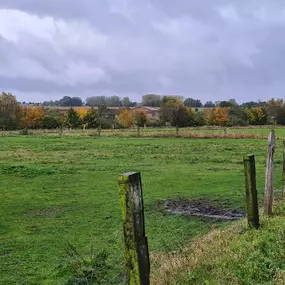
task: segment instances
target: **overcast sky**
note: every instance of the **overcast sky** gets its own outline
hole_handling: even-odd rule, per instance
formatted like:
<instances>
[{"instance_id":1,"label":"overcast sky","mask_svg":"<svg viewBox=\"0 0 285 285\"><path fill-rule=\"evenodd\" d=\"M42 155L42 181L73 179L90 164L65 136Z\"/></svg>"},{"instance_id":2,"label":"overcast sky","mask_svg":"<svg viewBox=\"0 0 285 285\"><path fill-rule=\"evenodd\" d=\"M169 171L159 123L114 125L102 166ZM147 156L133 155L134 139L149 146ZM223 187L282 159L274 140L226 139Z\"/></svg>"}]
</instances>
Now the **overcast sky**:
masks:
<instances>
[{"instance_id":1,"label":"overcast sky","mask_svg":"<svg viewBox=\"0 0 285 285\"><path fill-rule=\"evenodd\" d=\"M261 99L266 100L272 97L282 97L285 92L285 0L127 0L0 0L0 91L12 91L20 101L40 101L60 98L66 95L84 98L94 95L111 95L128 96L135 101L139 101L142 94L150 93L163 94L175 94L187 97L199 98L203 101L234 98L239 102Z\"/></svg>"}]
</instances>

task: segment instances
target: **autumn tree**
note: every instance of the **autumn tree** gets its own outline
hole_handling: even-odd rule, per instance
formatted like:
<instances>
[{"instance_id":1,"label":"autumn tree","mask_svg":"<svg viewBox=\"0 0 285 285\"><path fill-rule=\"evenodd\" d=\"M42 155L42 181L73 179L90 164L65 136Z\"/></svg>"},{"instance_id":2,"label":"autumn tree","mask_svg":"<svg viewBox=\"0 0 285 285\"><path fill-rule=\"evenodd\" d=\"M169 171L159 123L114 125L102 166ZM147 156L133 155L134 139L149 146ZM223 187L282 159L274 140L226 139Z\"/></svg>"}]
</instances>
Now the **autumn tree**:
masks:
<instances>
[{"instance_id":1,"label":"autumn tree","mask_svg":"<svg viewBox=\"0 0 285 285\"><path fill-rule=\"evenodd\" d=\"M213 111L215 112L214 117L215 118L214 121L215 125L224 126L228 123L229 119L229 112L230 108L228 107L223 107L225 108L219 107L218 107Z\"/></svg>"},{"instance_id":2,"label":"autumn tree","mask_svg":"<svg viewBox=\"0 0 285 285\"><path fill-rule=\"evenodd\" d=\"M134 112L132 110L128 109L123 109L117 116L117 121L121 124L126 128L128 128L132 126L134 122Z\"/></svg>"},{"instance_id":3,"label":"autumn tree","mask_svg":"<svg viewBox=\"0 0 285 285\"><path fill-rule=\"evenodd\" d=\"M229 112L230 108L228 107L223 107L225 108L219 107L214 108L216 109L207 109L203 112L205 112L205 119L208 125L213 125L226 126L229 121Z\"/></svg>"},{"instance_id":4,"label":"autumn tree","mask_svg":"<svg viewBox=\"0 0 285 285\"><path fill-rule=\"evenodd\" d=\"M86 107L79 107L81 108L76 108L76 111L79 117L81 125L82 125L84 129L87 127L87 124L84 119L86 117L88 110Z\"/></svg>"},{"instance_id":5,"label":"autumn tree","mask_svg":"<svg viewBox=\"0 0 285 285\"><path fill-rule=\"evenodd\" d=\"M248 108L244 110L245 113L248 121L250 125L262 125L266 124L267 120L267 116L266 111L264 108L260 107L256 107L254 108Z\"/></svg>"},{"instance_id":6,"label":"autumn tree","mask_svg":"<svg viewBox=\"0 0 285 285\"><path fill-rule=\"evenodd\" d=\"M42 128L45 115L45 111L43 107L28 107L23 109L23 112L20 123L21 128L35 129L39 129Z\"/></svg>"},{"instance_id":7,"label":"autumn tree","mask_svg":"<svg viewBox=\"0 0 285 285\"><path fill-rule=\"evenodd\" d=\"M15 96L14 96L10 93L5 93L3 92L0 96L0 129L7 130L11 130L16 129L19 127L21 112L21 108L18 104Z\"/></svg>"},{"instance_id":8,"label":"autumn tree","mask_svg":"<svg viewBox=\"0 0 285 285\"><path fill-rule=\"evenodd\" d=\"M265 110L268 115L269 118L275 120L277 124L281 124L281 125L285 124L285 120L284 116L285 110L284 112L285 107L285 103L284 103L283 99L276 99L276 100L272 98L272 99L265 103Z\"/></svg>"},{"instance_id":9,"label":"autumn tree","mask_svg":"<svg viewBox=\"0 0 285 285\"><path fill-rule=\"evenodd\" d=\"M165 96L162 98L161 107L161 116L162 120L168 122L173 126L184 127L192 125L194 125L194 112L190 109L186 108L182 101L177 97Z\"/></svg>"}]
</instances>

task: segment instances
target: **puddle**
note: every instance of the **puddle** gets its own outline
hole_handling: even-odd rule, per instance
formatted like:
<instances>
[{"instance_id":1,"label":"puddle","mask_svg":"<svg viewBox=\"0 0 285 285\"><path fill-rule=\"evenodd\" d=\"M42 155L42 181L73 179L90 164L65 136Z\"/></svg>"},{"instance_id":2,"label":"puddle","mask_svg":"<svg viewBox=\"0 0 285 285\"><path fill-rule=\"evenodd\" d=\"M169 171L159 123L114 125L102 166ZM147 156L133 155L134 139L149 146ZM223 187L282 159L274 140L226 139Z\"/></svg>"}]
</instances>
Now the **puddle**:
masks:
<instances>
[{"instance_id":1,"label":"puddle","mask_svg":"<svg viewBox=\"0 0 285 285\"><path fill-rule=\"evenodd\" d=\"M182 214L186 216L193 216L197 217L214 219L219 220L237 220L245 217L245 214L234 210L230 210L217 207L212 205L206 201L198 201L184 200L169 200L164 202L164 208L167 212L171 213Z\"/></svg>"}]
</instances>

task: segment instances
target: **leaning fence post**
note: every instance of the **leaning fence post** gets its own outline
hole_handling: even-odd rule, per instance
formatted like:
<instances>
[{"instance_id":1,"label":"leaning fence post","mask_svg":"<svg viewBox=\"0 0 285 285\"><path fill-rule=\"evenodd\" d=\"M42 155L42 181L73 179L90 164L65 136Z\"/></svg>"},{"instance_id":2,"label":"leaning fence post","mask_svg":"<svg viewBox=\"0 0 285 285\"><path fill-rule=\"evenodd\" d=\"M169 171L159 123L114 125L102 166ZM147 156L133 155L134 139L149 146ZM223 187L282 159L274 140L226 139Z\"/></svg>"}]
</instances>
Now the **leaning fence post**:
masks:
<instances>
[{"instance_id":1,"label":"leaning fence post","mask_svg":"<svg viewBox=\"0 0 285 285\"><path fill-rule=\"evenodd\" d=\"M272 129L268 137L268 155L266 167L265 191L264 198L264 214L267 215L272 215L273 194L274 174L274 160L275 140L275 133Z\"/></svg>"},{"instance_id":2,"label":"leaning fence post","mask_svg":"<svg viewBox=\"0 0 285 285\"><path fill-rule=\"evenodd\" d=\"M246 198L247 213L248 225L251 227L259 228L259 220L258 203L256 185L256 179L255 160L254 155L248 155L243 157L244 165L245 182Z\"/></svg>"},{"instance_id":3,"label":"leaning fence post","mask_svg":"<svg viewBox=\"0 0 285 285\"><path fill-rule=\"evenodd\" d=\"M285 140L283 140L283 162L282 177L282 197L284 197L285 187Z\"/></svg>"},{"instance_id":4,"label":"leaning fence post","mask_svg":"<svg viewBox=\"0 0 285 285\"><path fill-rule=\"evenodd\" d=\"M150 285L150 266L147 239L145 235L144 214L144 209L142 191L142 186L140 173L133 173L127 173L123 174L118 177L118 182L120 190L121 210L122 210L124 234L125 246L126 269L127 277L127 285Z\"/></svg>"}]
</instances>

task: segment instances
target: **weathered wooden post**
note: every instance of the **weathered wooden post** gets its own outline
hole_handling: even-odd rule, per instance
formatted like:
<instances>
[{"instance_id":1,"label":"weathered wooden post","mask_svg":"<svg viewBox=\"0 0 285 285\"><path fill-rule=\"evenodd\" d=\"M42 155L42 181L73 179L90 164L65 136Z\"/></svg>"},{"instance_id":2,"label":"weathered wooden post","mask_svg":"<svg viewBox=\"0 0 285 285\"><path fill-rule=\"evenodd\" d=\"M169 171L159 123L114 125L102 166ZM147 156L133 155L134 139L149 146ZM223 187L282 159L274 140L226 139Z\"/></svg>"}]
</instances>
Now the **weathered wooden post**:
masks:
<instances>
[{"instance_id":1,"label":"weathered wooden post","mask_svg":"<svg viewBox=\"0 0 285 285\"><path fill-rule=\"evenodd\" d=\"M126 173L118 176L118 182L120 190L120 196L123 221L125 248L127 283L129 285L150 285L150 266L147 239L145 235L144 214L144 209L142 191L142 186L140 173Z\"/></svg>"},{"instance_id":2,"label":"weathered wooden post","mask_svg":"<svg viewBox=\"0 0 285 285\"><path fill-rule=\"evenodd\" d=\"M179 135L179 128L177 124L176 126L176 137L180 136Z\"/></svg>"},{"instance_id":3,"label":"weathered wooden post","mask_svg":"<svg viewBox=\"0 0 285 285\"><path fill-rule=\"evenodd\" d=\"M248 225L251 227L259 228L259 220L258 203L256 185L256 179L255 160L254 155L248 155L243 157L244 165L245 182L246 198L247 213Z\"/></svg>"},{"instance_id":4,"label":"weathered wooden post","mask_svg":"<svg viewBox=\"0 0 285 285\"><path fill-rule=\"evenodd\" d=\"M283 162L282 177L282 197L284 197L285 187L285 140L283 140Z\"/></svg>"},{"instance_id":5,"label":"weathered wooden post","mask_svg":"<svg viewBox=\"0 0 285 285\"><path fill-rule=\"evenodd\" d=\"M272 215L273 194L274 178L274 160L275 140L275 133L272 129L268 137L268 155L266 167L265 191L264 198L264 214L268 216L268 215Z\"/></svg>"},{"instance_id":6,"label":"weathered wooden post","mask_svg":"<svg viewBox=\"0 0 285 285\"><path fill-rule=\"evenodd\" d=\"M101 134L101 129L102 131L101 124L98 128L98 135L100 138Z\"/></svg>"}]
</instances>

